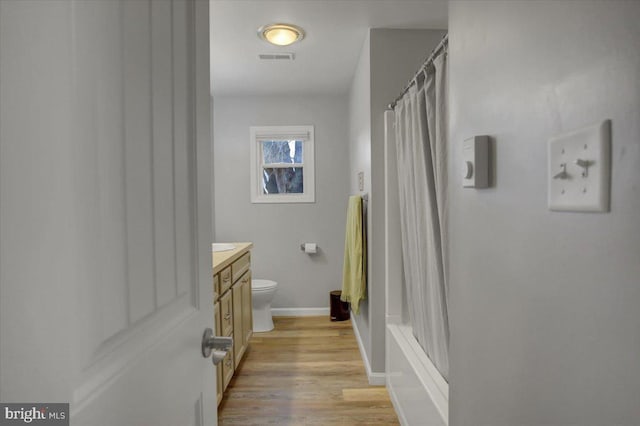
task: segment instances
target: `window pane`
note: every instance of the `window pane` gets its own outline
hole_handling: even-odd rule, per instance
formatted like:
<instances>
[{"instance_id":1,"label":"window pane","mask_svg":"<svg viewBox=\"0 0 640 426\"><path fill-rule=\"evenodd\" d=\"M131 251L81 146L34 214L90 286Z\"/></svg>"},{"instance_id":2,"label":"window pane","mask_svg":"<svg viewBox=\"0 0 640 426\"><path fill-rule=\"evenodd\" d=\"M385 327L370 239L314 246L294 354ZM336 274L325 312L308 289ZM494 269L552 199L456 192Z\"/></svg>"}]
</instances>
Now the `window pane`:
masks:
<instances>
[{"instance_id":1,"label":"window pane","mask_svg":"<svg viewBox=\"0 0 640 426\"><path fill-rule=\"evenodd\" d=\"M303 150L303 145L302 141L262 141L262 149L264 164L295 163L302 163L303 157L302 148Z\"/></svg>"},{"instance_id":2,"label":"window pane","mask_svg":"<svg viewBox=\"0 0 640 426\"><path fill-rule=\"evenodd\" d=\"M303 193L303 171L302 167L268 168L264 167L262 174L262 178L263 194L272 194L295 193L299 194Z\"/></svg>"}]
</instances>

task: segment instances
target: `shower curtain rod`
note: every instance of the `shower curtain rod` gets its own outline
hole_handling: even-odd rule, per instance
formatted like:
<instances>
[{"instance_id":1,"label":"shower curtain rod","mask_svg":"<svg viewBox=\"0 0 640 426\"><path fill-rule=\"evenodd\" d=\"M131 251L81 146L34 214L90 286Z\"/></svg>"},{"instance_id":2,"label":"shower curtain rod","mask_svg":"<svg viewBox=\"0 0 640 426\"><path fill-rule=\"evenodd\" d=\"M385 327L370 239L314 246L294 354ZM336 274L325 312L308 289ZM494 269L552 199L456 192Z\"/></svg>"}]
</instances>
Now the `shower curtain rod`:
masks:
<instances>
[{"instance_id":1,"label":"shower curtain rod","mask_svg":"<svg viewBox=\"0 0 640 426\"><path fill-rule=\"evenodd\" d=\"M408 91L411 86L413 82L426 67L429 63L433 61L436 55L444 48L448 41L448 33L443 36L443 37L436 47L432 50L430 54L415 74L413 78L407 83L403 89L400 94L392 103L388 104L388 109L393 110L397 103L404 95Z\"/></svg>"}]
</instances>

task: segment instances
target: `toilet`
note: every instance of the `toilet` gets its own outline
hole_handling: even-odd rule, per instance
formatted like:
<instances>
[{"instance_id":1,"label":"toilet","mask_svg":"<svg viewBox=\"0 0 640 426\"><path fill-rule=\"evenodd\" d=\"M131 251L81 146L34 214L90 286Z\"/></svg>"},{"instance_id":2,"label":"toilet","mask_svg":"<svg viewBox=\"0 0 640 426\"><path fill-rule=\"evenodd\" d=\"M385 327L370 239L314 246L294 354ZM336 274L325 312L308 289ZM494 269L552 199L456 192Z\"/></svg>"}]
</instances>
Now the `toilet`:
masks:
<instances>
[{"instance_id":1,"label":"toilet","mask_svg":"<svg viewBox=\"0 0 640 426\"><path fill-rule=\"evenodd\" d=\"M271 313L271 303L277 289L277 282L271 280L257 279L253 279L251 283L252 292L253 318L253 332L264 332L273 330L274 326Z\"/></svg>"}]
</instances>

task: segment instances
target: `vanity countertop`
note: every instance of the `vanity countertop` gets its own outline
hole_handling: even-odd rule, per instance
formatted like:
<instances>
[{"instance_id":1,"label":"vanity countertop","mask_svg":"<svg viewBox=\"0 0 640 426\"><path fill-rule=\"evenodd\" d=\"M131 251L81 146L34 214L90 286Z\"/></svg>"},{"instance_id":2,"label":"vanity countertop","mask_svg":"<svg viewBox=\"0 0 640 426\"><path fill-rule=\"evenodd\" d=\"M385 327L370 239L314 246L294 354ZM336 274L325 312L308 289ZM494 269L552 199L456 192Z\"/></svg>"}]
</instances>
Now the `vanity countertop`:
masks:
<instances>
[{"instance_id":1,"label":"vanity countertop","mask_svg":"<svg viewBox=\"0 0 640 426\"><path fill-rule=\"evenodd\" d=\"M247 242L235 242L229 243L235 246L236 248L232 250L215 252L212 253L213 274L216 274L239 258L242 255L253 247L253 243Z\"/></svg>"}]
</instances>

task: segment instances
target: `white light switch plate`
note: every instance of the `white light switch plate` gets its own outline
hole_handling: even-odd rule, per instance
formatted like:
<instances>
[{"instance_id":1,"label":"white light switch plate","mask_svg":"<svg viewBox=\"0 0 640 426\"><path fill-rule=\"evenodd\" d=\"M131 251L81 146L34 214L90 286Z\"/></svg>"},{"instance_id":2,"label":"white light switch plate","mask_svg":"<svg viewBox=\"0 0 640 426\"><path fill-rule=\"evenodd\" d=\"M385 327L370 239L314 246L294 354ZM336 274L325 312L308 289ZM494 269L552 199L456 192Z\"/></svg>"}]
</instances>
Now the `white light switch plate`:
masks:
<instances>
[{"instance_id":1,"label":"white light switch plate","mask_svg":"<svg viewBox=\"0 0 640 426\"><path fill-rule=\"evenodd\" d=\"M548 143L548 201L549 209L555 211L598 212L609 212L610 162L611 141L610 120L606 120L597 124L562 134L551 138Z\"/></svg>"}]
</instances>

